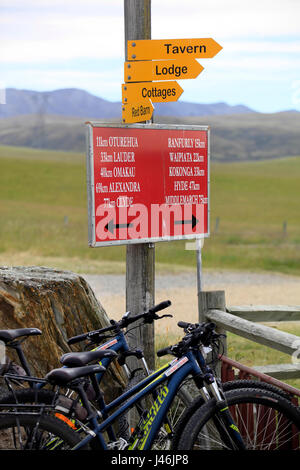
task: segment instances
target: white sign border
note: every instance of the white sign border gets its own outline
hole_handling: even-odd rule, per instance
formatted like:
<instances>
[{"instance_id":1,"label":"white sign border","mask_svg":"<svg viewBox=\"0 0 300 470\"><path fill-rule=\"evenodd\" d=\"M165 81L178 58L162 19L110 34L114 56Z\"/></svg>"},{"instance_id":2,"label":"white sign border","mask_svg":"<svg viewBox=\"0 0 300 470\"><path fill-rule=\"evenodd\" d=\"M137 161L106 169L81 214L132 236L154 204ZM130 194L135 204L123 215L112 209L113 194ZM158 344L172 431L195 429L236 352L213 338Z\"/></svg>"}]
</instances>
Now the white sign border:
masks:
<instances>
[{"instance_id":1,"label":"white sign border","mask_svg":"<svg viewBox=\"0 0 300 470\"><path fill-rule=\"evenodd\" d=\"M206 238L210 236L210 126L206 125L182 125L146 124L131 124L107 123L91 121L86 121L87 128L86 139L86 161L87 183L88 224L88 245L93 248L98 247L145 243L151 243L168 241L189 240L193 240ZM118 128L135 128L153 130L157 130L161 129L168 130L186 130L207 131L207 163L208 173L207 177L208 205L207 209L208 213L207 218L207 232L203 234L194 234L173 236L151 237L129 240L113 240L96 242L95 235L95 209L94 186L94 160L93 137L93 127Z\"/></svg>"}]
</instances>

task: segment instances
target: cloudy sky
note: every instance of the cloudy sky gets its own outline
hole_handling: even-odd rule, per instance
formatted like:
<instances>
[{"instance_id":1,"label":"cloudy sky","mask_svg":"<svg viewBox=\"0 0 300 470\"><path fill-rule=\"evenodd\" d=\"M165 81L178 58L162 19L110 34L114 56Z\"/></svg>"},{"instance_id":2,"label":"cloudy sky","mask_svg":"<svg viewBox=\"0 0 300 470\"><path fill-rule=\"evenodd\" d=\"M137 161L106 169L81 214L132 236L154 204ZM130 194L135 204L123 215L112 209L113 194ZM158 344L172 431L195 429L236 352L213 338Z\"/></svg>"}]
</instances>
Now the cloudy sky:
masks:
<instances>
[{"instance_id":1,"label":"cloudy sky","mask_svg":"<svg viewBox=\"0 0 300 470\"><path fill-rule=\"evenodd\" d=\"M213 37L224 49L214 58L198 60L204 67L204 71L195 80L181 80L180 84L184 90L180 100L202 103L226 102L232 105L243 104L262 112L273 112L289 109L300 109L300 0L209 0L152 0L152 39L199 38ZM113 101L121 101L121 85L123 81L124 45L124 25L123 0L0 0L0 88L10 87L43 91L74 87L84 89L98 96Z\"/></svg>"}]
</instances>

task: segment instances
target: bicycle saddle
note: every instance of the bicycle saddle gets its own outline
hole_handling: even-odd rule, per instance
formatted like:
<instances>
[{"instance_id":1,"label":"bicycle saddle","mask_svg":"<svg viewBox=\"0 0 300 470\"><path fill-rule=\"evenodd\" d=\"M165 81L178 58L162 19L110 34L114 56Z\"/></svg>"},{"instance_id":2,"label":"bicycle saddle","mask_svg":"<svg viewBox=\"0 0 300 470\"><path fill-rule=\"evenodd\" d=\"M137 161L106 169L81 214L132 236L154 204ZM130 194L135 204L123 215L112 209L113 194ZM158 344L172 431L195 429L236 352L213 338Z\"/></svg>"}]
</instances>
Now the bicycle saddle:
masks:
<instances>
[{"instance_id":1,"label":"bicycle saddle","mask_svg":"<svg viewBox=\"0 0 300 470\"><path fill-rule=\"evenodd\" d=\"M88 366L72 368L61 368L55 369L51 371L46 375L45 379L51 383L51 384L64 386L65 385L79 377L83 377L105 371L106 370L103 366L97 365L90 365Z\"/></svg>"},{"instance_id":2,"label":"bicycle saddle","mask_svg":"<svg viewBox=\"0 0 300 470\"><path fill-rule=\"evenodd\" d=\"M0 330L0 340L4 342L5 344L18 338L24 336L41 335L42 333L39 329L35 328L22 328L20 329L16 329Z\"/></svg>"},{"instance_id":3,"label":"bicycle saddle","mask_svg":"<svg viewBox=\"0 0 300 470\"><path fill-rule=\"evenodd\" d=\"M81 367L95 360L100 360L105 357L110 357L112 358L118 355L114 350L105 350L95 349L97 350L82 352L73 352L64 354L60 359L60 361L64 366L71 367Z\"/></svg>"}]
</instances>

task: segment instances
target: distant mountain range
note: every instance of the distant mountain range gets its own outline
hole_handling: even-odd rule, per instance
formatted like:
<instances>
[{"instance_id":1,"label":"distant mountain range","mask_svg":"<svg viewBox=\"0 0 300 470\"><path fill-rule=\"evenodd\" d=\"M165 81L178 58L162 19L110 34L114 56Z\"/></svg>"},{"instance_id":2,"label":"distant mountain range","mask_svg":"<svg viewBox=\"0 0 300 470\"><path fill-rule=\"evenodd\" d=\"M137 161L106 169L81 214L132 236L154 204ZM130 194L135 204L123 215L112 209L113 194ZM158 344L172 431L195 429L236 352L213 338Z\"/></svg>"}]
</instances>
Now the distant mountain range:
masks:
<instances>
[{"instance_id":1,"label":"distant mountain range","mask_svg":"<svg viewBox=\"0 0 300 470\"><path fill-rule=\"evenodd\" d=\"M92 95L82 90L74 89L57 90L50 92L39 92L24 90L8 89L6 93L6 105L0 105L0 145L7 145L60 150L85 152L86 120L121 123L121 103L111 102ZM223 162L266 159L300 155L300 113L296 111L291 111L268 114L258 113L242 105L238 106L231 106L225 103L203 104L189 103L180 101L176 103L155 104L154 123L197 125L211 125L211 159Z\"/></svg>"},{"instance_id":2,"label":"distant mountain range","mask_svg":"<svg viewBox=\"0 0 300 470\"><path fill-rule=\"evenodd\" d=\"M121 116L121 102L113 102L100 98L80 89L63 89L46 92L41 92L8 88L6 91L6 105L0 105L0 118L12 117L21 115L34 114L46 114L79 117L86 119L98 119L117 118ZM180 101L168 103L155 103L155 114L169 116L194 116L236 114L253 112L254 111L244 105L231 106L225 103L201 104Z\"/></svg>"}]
</instances>

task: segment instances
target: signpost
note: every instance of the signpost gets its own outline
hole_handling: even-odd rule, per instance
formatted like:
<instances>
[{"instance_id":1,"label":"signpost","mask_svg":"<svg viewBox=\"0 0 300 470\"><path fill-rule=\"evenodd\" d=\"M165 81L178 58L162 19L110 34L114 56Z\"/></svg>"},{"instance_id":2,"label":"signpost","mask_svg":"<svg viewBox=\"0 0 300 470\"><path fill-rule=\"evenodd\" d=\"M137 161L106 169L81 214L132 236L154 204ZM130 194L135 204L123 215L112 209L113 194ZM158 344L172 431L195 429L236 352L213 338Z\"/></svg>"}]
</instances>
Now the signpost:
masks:
<instances>
[{"instance_id":1,"label":"signpost","mask_svg":"<svg viewBox=\"0 0 300 470\"><path fill-rule=\"evenodd\" d=\"M128 55L128 60L144 60L167 59L178 59L183 57L196 58L213 58L222 48L214 39L210 38L200 39L202 38L194 38L192 39L180 39L146 40L134 40L128 41L127 47Z\"/></svg>"},{"instance_id":2,"label":"signpost","mask_svg":"<svg viewBox=\"0 0 300 470\"><path fill-rule=\"evenodd\" d=\"M136 125L120 126L89 122L88 187L89 215L89 245L95 247L102 246L203 238L209 235L209 128L205 126L188 126Z\"/></svg>"},{"instance_id":3,"label":"signpost","mask_svg":"<svg viewBox=\"0 0 300 470\"><path fill-rule=\"evenodd\" d=\"M165 81L160 82L153 82L131 83L126 84L122 85L122 101L124 104L144 100L149 100L149 99L153 102L173 102L178 100L181 95L183 91L179 84L175 81Z\"/></svg>"},{"instance_id":4,"label":"signpost","mask_svg":"<svg viewBox=\"0 0 300 470\"><path fill-rule=\"evenodd\" d=\"M205 68L194 59L179 59L177 60L144 61L129 62L125 62L124 67L124 81L128 83L133 82L140 82L157 80L192 79L196 78Z\"/></svg>"},{"instance_id":5,"label":"signpost","mask_svg":"<svg viewBox=\"0 0 300 470\"><path fill-rule=\"evenodd\" d=\"M214 39L210 38L200 39L192 39L166 39L162 40L140 39L127 40L127 60L124 65L124 78L125 84L122 85L122 103L131 105L131 111L123 107L123 123L141 122L142 120L139 112L134 116L136 107L135 103L146 99L152 102L176 102L184 91L174 79L194 79L203 71L204 67L197 62L196 58L213 58L222 48ZM148 116L152 115L149 108Z\"/></svg>"},{"instance_id":6,"label":"signpost","mask_svg":"<svg viewBox=\"0 0 300 470\"><path fill-rule=\"evenodd\" d=\"M149 100L145 100L138 102L131 102L122 106L122 122L131 123L149 121L152 117L153 112L154 108L151 101Z\"/></svg>"}]
</instances>

